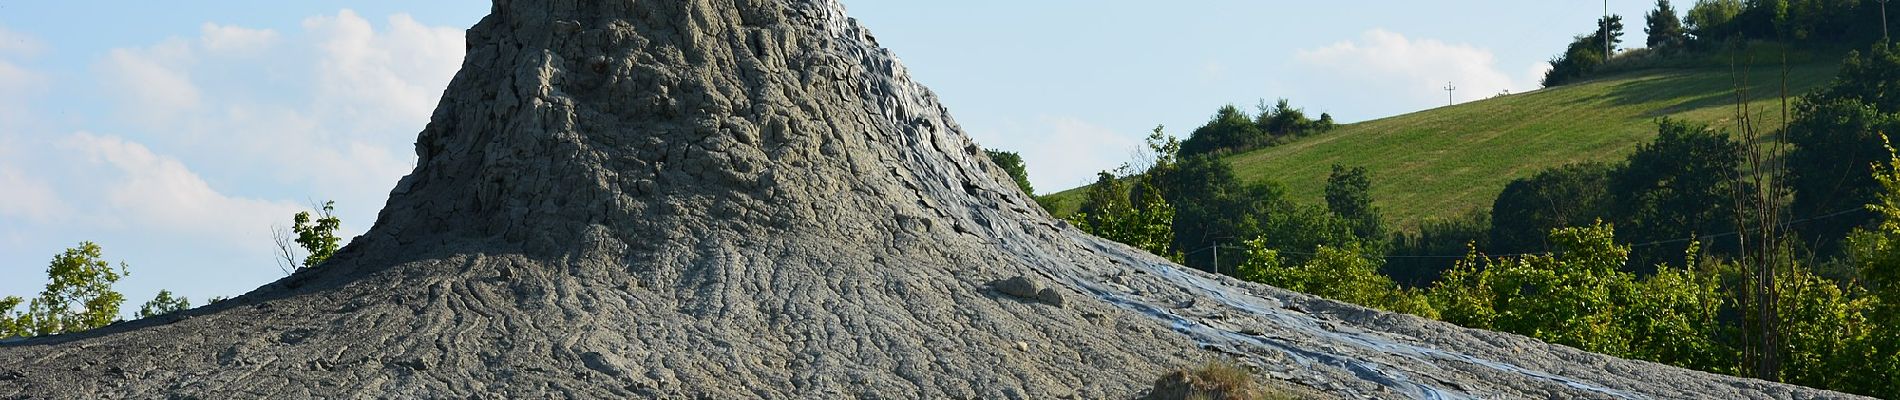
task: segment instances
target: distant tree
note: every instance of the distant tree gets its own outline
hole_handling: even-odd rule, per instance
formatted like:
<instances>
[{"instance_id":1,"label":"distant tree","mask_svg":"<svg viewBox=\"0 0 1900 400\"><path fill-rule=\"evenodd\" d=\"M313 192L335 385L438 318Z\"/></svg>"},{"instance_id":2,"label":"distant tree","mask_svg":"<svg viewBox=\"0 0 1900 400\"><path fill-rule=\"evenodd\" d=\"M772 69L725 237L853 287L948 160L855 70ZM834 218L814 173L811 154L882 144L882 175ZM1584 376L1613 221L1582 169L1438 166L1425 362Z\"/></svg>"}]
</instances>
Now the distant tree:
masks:
<instances>
[{"instance_id":1,"label":"distant tree","mask_svg":"<svg viewBox=\"0 0 1900 400\"><path fill-rule=\"evenodd\" d=\"M17 296L5 296L0 298L0 338L33 336L31 319L15 310L25 301Z\"/></svg>"},{"instance_id":2,"label":"distant tree","mask_svg":"<svg viewBox=\"0 0 1900 400\"><path fill-rule=\"evenodd\" d=\"M1607 195L1610 177L1616 169L1600 162L1567 165L1542 171L1529 178L1515 180L1508 184L1495 200L1491 209L1490 251L1509 254L1551 251L1551 244L1546 241L1551 231L1558 228L1587 226L1599 220L1608 218L1609 201Z\"/></svg>"},{"instance_id":3,"label":"distant tree","mask_svg":"<svg viewBox=\"0 0 1900 400\"><path fill-rule=\"evenodd\" d=\"M1835 81L1826 88L1803 97L1797 103L1787 136L1794 148L1786 157L1794 194L1791 210L1795 219L1812 220L1798 227L1804 239L1823 251L1834 249L1838 239L1853 228L1867 226L1874 220L1870 213L1858 212L1858 205L1873 203L1880 188L1873 178L1873 165L1886 159L1885 146L1895 144L1881 134L1900 134L1900 89L1900 49L1892 45L1875 45L1869 53L1852 52L1845 60Z\"/></svg>"},{"instance_id":4,"label":"distant tree","mask_svg":"<svg viewBox=\"0 0 1900 400\"><path fill-rule=\"evenodd\" d=\"M1237 255L1244 257L1235 274L1241 279L1369 307L1433 318L1437 315L1425 297L1415 292L1401 288L1388 277L1379 273L1381 259L1366 256L1362 247L1353 242L1341 247L1318 246L1315 250L1316 255L1303 263L1290 263L1285 260L1263 240L1246 241L1246 252Z\"/></svg>"},{"instance_id":5,"label":"distant tree","mask_svg":"<svg viewBox=\"0 0 1900 400\"><path fill-rule=\"evenodd\" d=\"M1330 114L1322 113L1319 121L1308 118L1303 109L1293 107L1287 99L1281 98L1270 106L1263 100L1257 107L1259 112L1255 119L1255 123L1261 132L1275 139L1268 142L1269 146L1285 140L1306 135L1320 133L1333 129L1335 124Z\"/></svg>"},{"instance_id":6,"label":"distant tree","mask_svg":"<svg viewBox=\"0 0 1900 400\"><path fill-rule=\"evenodd\" d=\"M1627 302L1624 297L1633 280L1630 274L1619 271L1627 259L1628 247L1615 245L1612 227L1598 226L1559 229L1551 233L1550 241L1565 252L1553 254L1518 256L1492 259L1473 254L1446 275L1428 294L1443 319L1463 326L1523 334L1545 341L1608 354L1624 354L1630 347L1631 338L1627 327L1618 323L1617 313Z\"/></svg>"},{"instance_id":7,"label":"distant tree","mask_svg":"<svg viewBox=\"0 0 1900 400\"><path fill-rule=\"evenodd\" d=\"M1081 211L1069 218L1081 230L1100 237L1136 247L1178 262L1184 262L1181 253L1173 248L1175 207L1163 197L1162 179L1175 171L1180 142L1164 133L1162 127L1157 126L1145 141L1145 147L1132 164L1126 164L1118 169L1120 175L1106 171L1099 172L1097 182L1088 188Z\"/></svg>"},{"instance_id":8,"label":"distant tree","mask_svg":"<svg viewBox=\"0 0 1900 400\"><path fill-rule=\"evenodd\" d=\"M1613 15L1598 19L1597 29L1591 33L1577 36L1562 55L1550 61L1552 69L1546 72L1543 82L1544 87L1555 87L1576 81L1586 76L1608 61L1610 55L1606 51L1613 52L1616 45L1621 43L1623 28L1620 16ZM1606 25L1610 43L1606 48L1604 36Z\"/></svg>"},{"instance_id":9,"label":"distant tree","mask_svg":"<svg viewBox=\"0 0 1900 400\"><path fill-rule=\"evenodd\" d=\"M1684 28L1681 20L1676 11L1668 0L1657 0L1657 8L1646 15L1646 26L1645 31L1647 35L1646 46L1652 49L1673 49L1685 44L1687 40L1687 32Z\"/></svg>"},{"instance_id":10,"label":"distant tree","mask_svg":"<svg viewBox=\"0 0 1900 400\"><path fill-rule=\"evenodd\" d=\"M309 212L299 212L293 216L293 224L288 231L276 231L275 241L279 250L280 266L287 274L299 269L316 267L340 250L341 240L335 235L340 226L340 219L334 215L334 201L326 201L314 216ZM300 248L305 255L299 263L296 258Z\"/></svg>"},{"instance_id":11,"label":"distant tree","mask_svg":"<svg viewBox=\"0 0 1900 400\"><path fill-rule=\"evenodd\" d=\"M1078 214L1089 224L1098 225L1103 222L1098 219L1128 208L1129 189L1123 180L1110 171L1099 171L1095 182L1088 186L1078 210Z\"/></svg>"},{"instance_id":12,"label":"distant tree","mask_svg":"<svg viewBox=\"0 0 1900 400\"><path fill-rule=\"evenodd\" d=\"M1395 256L1387 261L1382 271L1400 284L1415 288L1429 286L1437 281L1443 272L1455 266L1458 259L1442 257L1448 255L1463 254L1473 249L1483 250L1492 248L1490 236L1492 228L1491 214L1483 210L1474 210L1466 215L1449 218L1428 218L1420 223L1417 232L1406 232L1395 236L1390 255Z\"/></svg>"},{"instance_id":13,"label":"distant tree","mask_svg":"<svg viewBox=\"0 0 1900 400\"><path fill-rule=\"evenodd\" d=\"M91 242L81 242L79 246L55 256L47 270L48 282L38 298L33 299L25 312L13 311L24 300L17 297L0 298L0 313L7 314L0 317L0 337L11 336L27 337L77 332L105 326L117 319L124 299L123 295L113 290L112 285L126 274L126 266L122 262L116 270L103 257L101 247Z\"/></svg>"},{"instance_id":14,"label":"distant tree","mask_svg":"<svg viewBox=\"0 0 1900 400\"><path fill-rule=\"evenodd\" d=\"M1729 23L1743 12L1745 6L1742 0L1698 0L1688 13L1685 19L1687 31L1699 41L1710 41L1724 39L1735 31Z\"/></svg>"},{"instance_id":15,"label":"distant tree","mask_svg":"<svg viewBox=\"0 0 1900 400\"><path fill-rule=\"evenodd\" d=\"M1257 123L1265 133L1277 136L1304 134L1311 126L1311 121L1304 115L1304 110L1292 107L1287 99L1278 99L1274 107L1270 110L1264 111L1257 119Z\"/></svg>"},{"instance_id":16,"label":"distant tree","mask_svg":"<svg viewBox=\"0 0 1900 400\"><path fill-rule=\"evenodd\" d=\"M1161 182L1164 198L1175 207L1173 248L1186 253L1186 265L1207 271L1228 270L1239 263L1238 257L1228 256L1215 262L1216 253L1210 250L1216 245L1237 246L1242 242L1260 236L1266 216L1274 211L1292 209L1292 204L1286 201L1284 191L1276 186L1243 184L1228 164L1213 156L1202 155L1183 158L1174 172L1164 176Z\"/></svg>"},{"instance_id":17,"label":"distant tree","mask_svg":"<svg viewBox=\"0 0 1900 400\"><path fill-rule=\"evenodd\" d=\"M1365 168L1361 167L1348 168L1335 164L1332 168L1325 189L1325 198L1328 210L1334 215L1346 221L1353 226L1353 233L1362 240L1382 240L1385 234L1379 210L1373 206L1370 191L1371 181Z\"/></svg>"},{"instance_id":18,"label":"distant tree","mask_svg":"<svg viewBox=\"0 0 1900 400\"><path fill-rule=\"evenodd\" d=\"M189 299L184 297L174 297L172 292L168 290L161 290L154 299L143 304L138 314L139 319L168 314L192 308Z\"/></svg>"},{"instance_id":19,"label":"distant tree","mask_svg":"<svg viewBox=\"0 0 1900 400\"><path fill-rule=\"evenodd\" d=\"M1623 42L1622 38L1625 28L1620 15L1608 15L1610 16L1600 18L1597 23L1599 36L1596 43L1598 47L1602 47L1602 40L1608 39L1610 44L1608 48L1610 52L1609 56L1613 56L1617 50L1621 50L1620 46ZM1602 36L1607 31L1607 38Z\"/></svg>"},{"instance_id":20,"label":"distant tree","mask_svg":"<svg viewBox=\"0 0 1900 400\"><path fill-rule=\"evenodd\" d=\"M1129 188L1128 199L1134 208L1143 208L1154 202L1162 202L1166 201L1163 195L1165 177L1175 172L1179 163L1182 143L1177 139L1164 133L1164 127L1157 125L1144 141L1144 146L1136 156L1134 163L1123 165L1124 174L1133 174L1136 182Z\"/></svg>"},{"instance_id":21,"label":"distant tree","mask_svg":"<svg viewBox=\"0 0 1900 400\"><path fill-rule=\"evenodd\" d=\"M1177 262L1183 262L1182 255L1173 249L1174 232L1172 226L1175 215L1174 207L1165 201L1149 201L1136 206L1130 206L1125 203L1115 208L1099 210L1099 214L1079 213L1070 217L1070 221L1083 231L1096 236L1132 246Z\"/></svg>"},{"instance_id":22,"label":"distant tree","mask_svg":"<svg viewBox=\"0 0 1900 400\"><path fill-rule=\"evenodd\" d=\"M1238 151L1254 147L1266 143L1266 136L1248 114L1232 105L1227 105L1218 110L1208 123L1198 128L1190 134L1189 138L1181 143L1180 156L1184 157L1221 152Z\"/></svg>"},{"instance_id":23,"label":"distant tree","mask_svg":"<svg viewBox=\"0 0 1900 400\"><path fill-rule=\"evenodd\" d=\"M1025 164L1022 158L1018 153L986 148L986 153L993 163L1000 167L1014 180L1016 184L1025 194L1034 195L1035 193L1031 184L1028 179Z\"/></svg>"},{"instance_id":24,"label":"distant tree","mask_svg":"<svg viewBox=\"0 0 1900 400\"><path fill-rule=\"evenodd\" d=\"M1632 254L1633 266L1643 273L1649 272L1656 263L1682 255L1693 236L1720 234L1735 231L1735 193L1747 193L1736 180L1742 147L1725 132L1710 131L1703 125L1665 119L1658 123L1658 137L1650 143L1640 145L1624 167L1611 178L1608 190L1613 218L1631 243L1669 242L1639 248ZM1710 249L1732 254L1737 248L1732 239L1711 242Z\"/></svg>"}]
</instances>

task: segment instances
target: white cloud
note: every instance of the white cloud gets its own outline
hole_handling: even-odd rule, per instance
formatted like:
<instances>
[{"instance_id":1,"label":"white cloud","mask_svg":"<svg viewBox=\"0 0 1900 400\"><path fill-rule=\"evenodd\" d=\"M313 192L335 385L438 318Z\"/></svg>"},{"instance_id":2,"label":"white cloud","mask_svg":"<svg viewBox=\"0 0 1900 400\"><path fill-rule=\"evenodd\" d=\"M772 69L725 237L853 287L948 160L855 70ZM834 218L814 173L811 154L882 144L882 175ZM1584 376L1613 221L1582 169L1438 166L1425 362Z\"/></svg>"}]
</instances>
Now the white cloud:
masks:
<instances>
[{"instance_id":1,"label":"white cloud","mask_svg":"<svg viewBox=\"0 0 1900 400\"><path fill-rule=\"evenodd\" d=\"M1092 183L1096 173L1105 170L1112 170L1131 159L1140 144L1136 138L1146 132L1122 133L1073 117L1044 115L1027 124L1013 124L1005 129L993 131L980 131L972 130L971 134L978 143L986 148L1017 152L1023 157L1033 186L1040 192L1046 193Z\"/></svg>"},{"instance_id":2,"label":"white cloud","mask_svg":"<svg viewBox=\"0 0 1900 400\"><path fill-rule=\"evenodd\" d=\"M199 107L202 96L199 87L192 82L189 69L194 64L195 56L187 41L171 39L149 48L135 49L112 49L97 67L108 89L125 94L119 99L137 116L152 120L160 120L172 117L181 112Z\"/></svg>"},{"instance_id":3,"label":"white cloud","mask_svg":"<svg viewBox=\"0 0 1900 400\"><path fill-rule=\"evenodd\" d=\"M252 29L235 26L223 25L207 22L201 26L200 44L208 51L218 53L250 53L268 48L278 40L278 34L274 30L266 29Z\"/></svg>"},{"instance_id":4,"label":"white cloud","mask_svg":"<svg viewBox=\"0 0 1900 400\"><path fill-rule=\"evenodd\" d=\"M463 30L455 28L425 26L406 14L395 14L388 18L388 30L376 32L368 21L349 10L342 10L335 17L323 16L307 18L303 23L304 28L319 36L321 52L317 80L323 107L333 109L347 117L373 120L427 121L449 80L460 67L464 50Z\"/></svg>"},{"instance_id":5,"label":"white cloud","mask_svg":"<svg viewBox=\"0 0 1900 400\"><path fill-rule=\"evenodd\" d=\"M0 26L0 54L13 54L27 56L33 56L44 50L45 46L42 42L33 36L8 30L4 26Z\"/></svg>"},{"instance_id":6,"label":"white cloud","mask_svg":"<svg viewBox=\"0 0 1900 400\"><path fill-rule=\"evenodd\" d=\"M1542 62L1540 61L1526 67L1524 76L1527 82L1537 83L1537 86L1532 88L1541 87L1542 80L1547 73L1554 68L1549 62Z\"/></svg>"},{"instance_id":7,"label":"white cloud","mask_svg":"<svg viewBox=\"0 0 1900 400\"><path fill-rule=\"evenodd\" d=\"M1297 61L1312 68L1316 78L1333 80L1331 87L1354 91L1360 96L1393 96L1406 99L1418 106L1442 105L1447 96L1443 89L1448 82L1455 86L1457 101L1462 102L1486 98L1504 91L1519 92L1538 88L1537 80L1515 77L1498 69L1496 57L1490 50L1464 44L1453 44L1431 39L1413 39L1397 33L1376 29L1366 32L1356 41L1344 41L1317 48L1300 50L1294 55Z\"/></svg>"},{"instance_id":8,"label":"white cloud","mask_svg":"<svg viewBox=\"0 0 1900 400\"><path fill-rule=\"evenodd\" d=\"M43 79L40 75L0 58L0 129L9 129L23 120L28 116L29 96L41 92L44 88Z\"/></svg>"},{"instance_id":9,"label":"white cloud","mask_svg":"<svg viewBox=\"0 0 1900 400\"><path fill-rule=\"evenodd\" d=\"M204 180L233 183L230 188L265 199L290 199L299 204L334 198L347 225L368 224L396 181L413 167L413 137L425 126L444 88L459 68L464 48L462 28L427 26L404 14L391 15L385 23L374 24L350 10L304 19L301 30L285 32L208 23L201 26L198 37L167 39L149 47L114 49L96 63L111 96L122 97L120 112L134 116L139 125L124 129L130 142L144 142L165 150L179 162L197 167ZM271 57L248 57L266 51Z\"/></svg>"},{"instance_id":10,"label":"white cloud","mask_svg":"<svg viewBox=\"0 0 1900 400\"><path fill-rule=\"evenodd\" d=\"M70 213L70 207L60 200L50 185L43 180L31 176L18 169L8 165L0 165L0 188L5 188L0 194L0 219L14 218L37 222L44 222L56 220Z\"/></svg>"},{"instance_id":11,"label":"white cloud","mask_svg":"<svg viewBox=\"0 0 1900 400\"><path fill-rule=\"evenodd\" d=\"M428 121L436 101L461 64L464 26L432 27L400 14L372 21L347 11L306 19L300 28L255 29L218 22L198 25L191 35L158 39L109 50L78 49L92 55L90 70L70 73L87 79L69 82L49 81L50 70L36 70L27 59L46 49L36 40L0 29L0 265L28 265L40 256L18 257L69 240L100 240L139 267L182 272L136 275L128 284L190 292L195 285L199 295L238 293L277 274L270 264L268 230L315 201L336 199L345 238L361 232L371 224L392 185L413 167L413 139ZM207 274L231 278L211 283L173 278ZM41 103L27 92L61 94L60 103ZM178 253L217 254L221 262L208 264Z\"/></svg>"},{"instance_id":12,"label":"white cloud","mask_svg":"<svg viewBox=\"0 0 1900 400\"><path fill-rule=\"evenodd\" d=\"M5 57L32 58L45 48L38 39L24 34L9 31L0 26L0 130L15 130L29 115L30 97L39 93L45 89L45 77L18 64L18 59L10 60Z\"/></svg>"},{"instance_id":13,"label":"white cloud","mask_svg":"<svg viewBox=\"0 0 1900 400\"><path fill-rule=\"evenodd\" d=\"M141 144L115 137L79 132L70 136L65 144L83 153L94 163L107 165L117 172L117 177L100 179L111 217L149 231L210 235L233 241L250 241L267 234L274 221L303 209L295 204L229 196L222 194L177 159L157 154Z\"/></svg>"}]
</instances>

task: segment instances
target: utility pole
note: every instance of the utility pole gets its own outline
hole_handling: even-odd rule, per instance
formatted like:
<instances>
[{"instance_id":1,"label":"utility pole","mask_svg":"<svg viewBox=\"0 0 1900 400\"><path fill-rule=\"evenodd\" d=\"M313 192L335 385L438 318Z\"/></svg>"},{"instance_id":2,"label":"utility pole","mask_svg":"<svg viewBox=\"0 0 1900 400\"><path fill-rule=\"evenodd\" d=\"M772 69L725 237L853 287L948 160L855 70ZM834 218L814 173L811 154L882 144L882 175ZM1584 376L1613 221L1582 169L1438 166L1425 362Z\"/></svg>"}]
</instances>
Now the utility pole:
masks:
<instances>
[{"instance_id":1,"label":"utility pole","mask_svg":"<svg viewBox=\"0 0 1900 400\"><path fill-rule=\"evenodd\" d=\"M1886 14L1885 6L1888 0L1877 0L1881 5L1882 26L1883 34L1883 41L1889 41L1890 37L1888 34L1888 22Z\"/></svg>"},{"instance_id":2,"label":"utility pole","mask_svg":"<svg viewBox=\"0 0 1900 400\"><path fill-rule=\"evenodd\" d=\"M1448 105L1455 105L1455 101L1454 92L1456 89L1449 80L1447 86L1443 90L1448 91Z\"/></svg>"},{"instance_id":3,"label":"utility pole","mask_svg":"<svg viewBox=\"0 0 1900 400\"><path fill-rule=\"evenodd\" d=\"M1602 33L1602 39L1605 45L1605 53L1604 62L1607 63L1613 55L1609 29L1610 29L1607 8L1607 0L1604 0L1603 5L1603 15L1600 22Z\"/></svg>"}]
</instances>

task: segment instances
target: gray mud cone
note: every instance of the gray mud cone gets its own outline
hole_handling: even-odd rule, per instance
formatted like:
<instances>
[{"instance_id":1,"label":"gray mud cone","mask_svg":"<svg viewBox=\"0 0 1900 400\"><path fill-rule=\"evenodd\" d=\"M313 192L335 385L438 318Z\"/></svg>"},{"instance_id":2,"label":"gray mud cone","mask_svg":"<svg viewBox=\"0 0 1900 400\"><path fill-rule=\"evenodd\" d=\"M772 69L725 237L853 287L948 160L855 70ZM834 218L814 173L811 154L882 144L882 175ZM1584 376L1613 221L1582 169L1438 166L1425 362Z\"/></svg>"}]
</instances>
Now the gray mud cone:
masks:
<instances>
[{"instance_id":1,"label":"gray mud cone","mask_svg":"<svg viewBox=\"0 0 1900 400\"><path fill-rule=\"evenodd\" d=\"M417 142L418 167L397 185L374 227L326 263L234 299L176 315L124 323L91 332L0 345L0 398L1021 398L1131 398L1169 370L1223 355L1237 357L1266 376L1349 397L1714 397L1839 397L1835 394L1616 359L1521 338L1373 311L1188 271L1137 250L1083 234L1047 216L972 144L928 90L910 80L897 60L831 0L548 1L496 0L492 14L468 31L467 58ZM1018 279L1038 290L995 286Z\"/></svg>"}]
</instances>

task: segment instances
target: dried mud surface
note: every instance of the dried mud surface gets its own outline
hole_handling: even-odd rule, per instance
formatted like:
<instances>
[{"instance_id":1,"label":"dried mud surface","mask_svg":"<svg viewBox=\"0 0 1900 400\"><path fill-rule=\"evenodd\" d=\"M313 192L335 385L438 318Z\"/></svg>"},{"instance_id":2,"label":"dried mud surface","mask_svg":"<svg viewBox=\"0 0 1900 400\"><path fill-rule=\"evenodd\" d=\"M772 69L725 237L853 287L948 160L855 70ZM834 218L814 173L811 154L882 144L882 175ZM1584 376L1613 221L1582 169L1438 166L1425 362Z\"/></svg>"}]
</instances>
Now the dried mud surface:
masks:
<instances>
[{"instance_id":1,"label":"dried mud surface","mask_svg":"<svg viewBox=\"0 0 1900 400\"><path fill-rule=\"evenodd\" d=\"M1083 234L1045 214L984 157L927 89L911 81L896 58L830 0L544 1L496 0L492 14L468 31L467 59L417 140L418 166L395 187L374 227L319 269L304 271L234 299L171 316L122 323L91 332L0 344L0 398L1091 398L1136 398L1166 371L1217 357L1235 357L1274 379L1352 398L1847 398L1841 394L1611 358L1519 337L1365 309L1191 271L1127 247Z\"/></svg>"}]
</instances>

